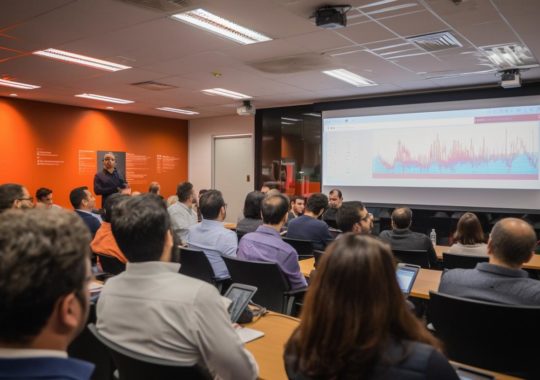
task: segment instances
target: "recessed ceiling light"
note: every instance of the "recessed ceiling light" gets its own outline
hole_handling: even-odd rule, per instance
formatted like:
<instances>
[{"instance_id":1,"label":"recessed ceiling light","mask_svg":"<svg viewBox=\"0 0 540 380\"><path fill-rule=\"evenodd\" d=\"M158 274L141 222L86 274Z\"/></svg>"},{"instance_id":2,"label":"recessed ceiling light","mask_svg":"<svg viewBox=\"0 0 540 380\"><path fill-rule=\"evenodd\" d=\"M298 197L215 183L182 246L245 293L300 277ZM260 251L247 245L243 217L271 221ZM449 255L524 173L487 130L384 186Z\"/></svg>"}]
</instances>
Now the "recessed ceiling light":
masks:
<instances>
[{"instance_id":1,"label":"recessed ceiling light","mask_svg":"<svg viewBox=\"0 0 540 380\"><path fill-rule=\"evenodd\" d=\"M100 95L83 93L83 94L74 95L77 97L91 99L101 101L116 103L121 104L127 104L134 103L134 101L117 98L109 97Z\"/></svg>"},{"instance_id":2,"label":"recessed ceiling light","mask_svg":"<svg viewBox=\"0 0 540 380\"><path fill-rule=\"evenodd\" d=\"M221 88L215 88L211 89L206 89L201 91L209 95L217 95L231 98L236 99L249 99L253 98L251 96Z\"/></svg>"},{"instance_id":3,"label":"recessed ceiling light","mask_svg":"<svg viewBox=\"0 0 540 380\"><path fill-rule=\"evenodd\" d=\"M5 79L0 79L0 85L10 87L29 90L40 88L40 86L22 83L21 82L17 82Z\"/></svg>"},{"instance_id":4,"label":"recessed ceiling light","mask_svg":"<svg viewBox=\"0 0 540 380\"><path fill-rule=\"evenodd\" d=\"M272 39L264 35L213 14L203 9L196 9L194 10L173 15L172 18L194 25L242 44L250 44L259 42L270 41Z\"/></svg>"},{"instance_id":5,"label":"recessed ceiling light","mask_svg":"<svg viewBox=\"0 0 540 380\"><path fill-rule=\"evenodd\" d=\"M377 85L375 82L344 69L337 69L333 70L323 71L324 74L328 75L340 80L344 81L357 87L373 86Z\"/></svg>"},{"instance_id":6,"label":"recessed ceiling light","mask_svg":"<svg viewBox=\"0 0 540 380\"><path fill-rule=\"evenodd\" d=\"M515 44L509 44L505 45L502 45L479 47L484 52L486 56L494 65L500 69L531 68L539 65L527 46Z\"/></svg>"},{"instance_id":7,"label":"recessed ceiling light","mask_svg":"<svg viewBox=\"0 0 540 380\"><path fill-rule=\"evenodd\" d=\"M18 97L18 94L14 93L10 93L12 94L9 94L9 96L14 97Z\"/></svg>"},{"instance_id":8,"label":"recessed ceiling light","mask_svg":"<svg viewBox=\"0 0 540 380\"><path fill-rule=\"evenodd\" d=\"M132 67L123 65L108 61L98 59L65 51L49 48L49 49L38 51L33 52L33 54L46 57L69 62L109 71L118 71L128 69Z\"/></svg>"},{"instance_id":9,"label":"recessed ceiling light","mask_svg":"<svg viewBox=\"0 0 540 380\"><path fill-rule=\"evenodd\" d=\"M158 107L160 108L156 108L156 109L164 111L171 112L188 115L197 115L200 113L193 111L187 110L174 108L168 107Z\"/></svg>"}]
</instances>

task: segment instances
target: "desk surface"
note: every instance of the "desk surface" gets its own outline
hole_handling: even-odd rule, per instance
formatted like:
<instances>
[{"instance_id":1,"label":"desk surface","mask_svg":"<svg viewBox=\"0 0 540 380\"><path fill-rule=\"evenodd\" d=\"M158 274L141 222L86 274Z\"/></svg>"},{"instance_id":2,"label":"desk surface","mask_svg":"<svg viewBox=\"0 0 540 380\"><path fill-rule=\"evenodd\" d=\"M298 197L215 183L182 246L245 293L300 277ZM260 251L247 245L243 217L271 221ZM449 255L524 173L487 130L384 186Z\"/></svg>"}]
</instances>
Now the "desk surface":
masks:
<instances>
[{"instance_id":1,"label":"desk surface","mask_svg":"<svg viewBox=\"0 0 540 380\"><path fill-rule=\"evenodd\" d=\"M531 260L527 263L523 264L523 268L527 269L540 270L540 255L534 254ZM436 253L438 260L442 260L443 251L444 252L448 252L446 251L450 248L448 246L444 246L436 245L435 248Z\"/></svg>"}]
</instances>

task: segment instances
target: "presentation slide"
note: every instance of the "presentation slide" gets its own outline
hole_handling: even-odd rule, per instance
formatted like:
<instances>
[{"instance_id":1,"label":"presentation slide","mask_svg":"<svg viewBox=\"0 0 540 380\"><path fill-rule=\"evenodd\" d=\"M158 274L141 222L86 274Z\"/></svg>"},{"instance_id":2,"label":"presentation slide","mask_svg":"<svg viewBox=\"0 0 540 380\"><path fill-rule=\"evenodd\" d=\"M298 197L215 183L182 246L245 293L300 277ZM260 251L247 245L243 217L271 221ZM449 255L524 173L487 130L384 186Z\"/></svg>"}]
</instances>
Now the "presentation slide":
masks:
<instances>
[{"instance_id":1,"label":"presentation slide","mask_svg":"<svg viewBox=\"0 0 540 380\"><path fill-rule=\"evenodd\" d=\"M540 202L540 96L520 97L399 105L327 111L323 112L322 181L324 193L335 187L341 189L346 200L356 199L371 204L432 206L437 207L506 209L527 210L537 209Z\"/></svg>"}]
</instances>

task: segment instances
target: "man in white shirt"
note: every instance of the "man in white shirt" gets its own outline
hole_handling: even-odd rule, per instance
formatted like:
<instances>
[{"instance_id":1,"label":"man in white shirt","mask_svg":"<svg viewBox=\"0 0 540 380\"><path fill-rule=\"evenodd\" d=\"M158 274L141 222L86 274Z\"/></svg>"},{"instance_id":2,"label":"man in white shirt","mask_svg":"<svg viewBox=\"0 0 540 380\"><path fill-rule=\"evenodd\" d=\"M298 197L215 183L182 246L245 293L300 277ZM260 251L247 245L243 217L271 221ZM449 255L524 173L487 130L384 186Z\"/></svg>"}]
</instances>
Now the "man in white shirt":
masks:
<instances>
[{"instance_id":1,"label":"man in white shirt","mask_svg":"<svg viewBox=\"0 0 540 380\"><path fill-rule=\"evenodd\" d=\"M197 213L193 208L195 197L195 193L193 189L193 185L189 182L182 182L177 187L178 202L177 202L167 208L168 213L169 213L173 230L179 242L183 244L186 242L188 233L188 228L198 222Z\"/></svg>"},{"instance_id":2,"label":"man in white shirt","mask_svg":"<svg viewBox=\"0 0 540 380\"><path fill-rule=\"evenodd\" d=\"M221 379L253 379L257 377L258 368L251 354L245 349L239 337L233 328L223 299L212 285L178 273L180 264L170 262L173 242L169 216L161 200L151 193L121 201L113 210L111 223L113 233L119 247L129 260L126 271L108 280L103 289L97 305L97 328L105 337L130 350L158 358L173 360L191 366L198 364L204 366Z\"/></svg>"}]
</instances>

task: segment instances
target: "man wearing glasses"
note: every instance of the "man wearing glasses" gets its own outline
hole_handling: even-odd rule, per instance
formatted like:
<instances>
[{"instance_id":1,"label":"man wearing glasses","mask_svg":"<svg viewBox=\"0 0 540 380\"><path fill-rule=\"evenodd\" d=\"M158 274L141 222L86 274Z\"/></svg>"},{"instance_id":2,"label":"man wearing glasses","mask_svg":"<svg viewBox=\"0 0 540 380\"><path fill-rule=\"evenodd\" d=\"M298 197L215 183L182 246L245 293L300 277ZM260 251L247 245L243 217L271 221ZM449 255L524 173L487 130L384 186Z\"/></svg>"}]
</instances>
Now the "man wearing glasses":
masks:
<instances>
[{"instance_id":1,"label":"man wearing glasses","mask_svg":"<svg viewBox=\"0 0 540 380\"><path fill-rule=\"evenodd\" d=\"M6 184L0 185L0 212L13 208L17 208L26 209L34 207L33 200L28 191L24 186L18 184L8 183Z\"/></svg>"},{"instance_id":2,"label":"man wearing glasses","mask_svg":"<svg viewBox=\"0 0 540 380\"><path fill-rule=\"evenodd\" d=\"M361 234L371 234L373 227L373 215L367 211L367 210L361 201L350 201L348 202L344 202L337 212L337 226L343 233L350 232Z\"/></svg>"}]
</instances>

